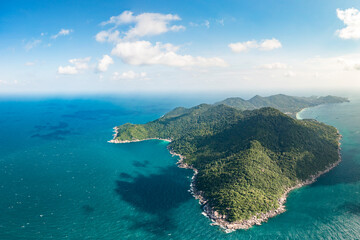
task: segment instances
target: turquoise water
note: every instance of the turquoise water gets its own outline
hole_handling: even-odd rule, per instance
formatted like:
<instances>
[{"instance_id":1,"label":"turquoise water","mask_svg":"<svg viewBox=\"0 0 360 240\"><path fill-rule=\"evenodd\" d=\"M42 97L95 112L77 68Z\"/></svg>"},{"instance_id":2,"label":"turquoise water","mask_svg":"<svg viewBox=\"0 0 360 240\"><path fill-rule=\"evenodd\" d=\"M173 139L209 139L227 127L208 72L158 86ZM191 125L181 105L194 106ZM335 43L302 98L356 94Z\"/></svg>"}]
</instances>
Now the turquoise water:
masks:
<instances>
[{"instance_id":1,"label":"turquoise water","mask_svg":"<svg viewBox=\"0 0 360 240\"><path fill-rule=\"evenodd\" d=\"M305 110L301 114L301 118L314 118L337 127L343 135L342 146L343 161L337 168L320 178L318 182L292 192L286 205L288 211L259 226L246 231L237 231L226 235L219 227L210 226L210 221L202 215L200 205L188 192L192 171L177 168L175 164L178 159L170 155L166 148L167 142L154 140L129 144L111 144L106 141L112 138L112 127L126 122L143 123L157 118L174 107L181 105L189 106L200 103L199 99L169 99L92 97L87 98L0 99L0 239L185 239L357 239L360 235L360 148L360 101L355 100L350 103L322 106Z\"/></svg>"}]
</instances>

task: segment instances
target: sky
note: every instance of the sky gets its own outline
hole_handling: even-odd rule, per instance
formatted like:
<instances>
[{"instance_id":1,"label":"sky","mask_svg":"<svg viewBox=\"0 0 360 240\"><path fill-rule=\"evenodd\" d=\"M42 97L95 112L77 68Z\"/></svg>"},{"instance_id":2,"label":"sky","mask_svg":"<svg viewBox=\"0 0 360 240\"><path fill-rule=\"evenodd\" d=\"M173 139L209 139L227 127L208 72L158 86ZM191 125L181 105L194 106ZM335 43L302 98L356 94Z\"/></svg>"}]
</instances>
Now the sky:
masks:
<instances>
[{"instance_id":1,"label":"sky","mask_svg":"<svg viewBox=\"0 0 360 240\"><path fill-rule=\"evenodd\" d=\"M307 92L360 89L360 2L353 0L226 0L138 1L134 0L100 1L90 0L84 1L0 0L0 93L120 93L143 92L159 93L166 92L180 92L273 91L290 92L295 90Z\"/></svg>"}]
</instances>

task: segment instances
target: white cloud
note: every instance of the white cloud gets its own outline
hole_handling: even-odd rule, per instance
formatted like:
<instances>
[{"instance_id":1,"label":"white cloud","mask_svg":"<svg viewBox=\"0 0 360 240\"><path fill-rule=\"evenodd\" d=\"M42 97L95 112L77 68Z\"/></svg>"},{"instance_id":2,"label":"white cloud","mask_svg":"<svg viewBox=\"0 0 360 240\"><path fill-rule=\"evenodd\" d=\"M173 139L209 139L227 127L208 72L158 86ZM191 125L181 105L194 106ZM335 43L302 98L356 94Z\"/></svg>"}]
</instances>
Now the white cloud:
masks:
<instances>
[{"instance_id":1,"label":"white cloud","mask_svg":"<svg viewBox=\"0 0 360 240\"><path fill-rule=\"evenodd\" d=\"M25 45L26 52L27 51L28 51L32 49L33 48L34 48L39 45L42 41L37 39L34 40L30 41Z\"/></svg>"},{"instance_id":2,"label":"white cloud","mask_svg":"<svg viewBox=\"0 0 360 240\"><path fill-rule=\"evenodd\" d=\"M99 32L95 37L96 41L101 42L108 42L116 44L112 50L111 54L120 57L124 63L135 65L162 65L180 67L203 66L201 67L214 66L225 66L227 65L223 59L215 57L211 58L200 57L196 57L189 55L181 55L176 52L180 48L169 43L165 44L159 43L154 44L148 41L142 41L138 39L147 36L157 35L171 31L179 31L185 29L185 27L181 25L171 25L171 21L178 21L182 19L177 15L154 13L144 13L136 15L129 11L125 11L119 15L111 17L108 21L101 23L101 25L105 26L112 23L115 27ZM123 25L130 25L129 29L123 31L116 29ZM210 23L209 21L205 21L203 25L209 27Z\"/></svg>"},{"instance_id":3,"label":"white cloud","mask_svg":"<svg viewBox=\"0 0 360 240\"><path fill-rule=\"evenodd\" d=\"M95 37L96 41L101 42L111 42L116 43L121 41L120 32L117 30L113 31L115 30L109 29L111 30L102 31L98 33L97 34Z\"/></svg>"},{"instance_id":4,"label":"white cloud","mask_svg":"<svg viewBox=\"0 0 360 240\"><path fill-rule=\"evenodd\" d=\"M75 68L77 67L71 66L67 65L69 66L59 66L58 69L58 74L71 75L77 74L78 72L79 71Z\"/></svg>"},{"instance_id":5,"label":"white cloud","mask_svg":"<svg viewBox=\"0 0 360 240\"><path fill-rule=\"evenodd\" d=\"M284 76L287 77L295 77L296 75L293 71L289 71L285 73Z\"/></svg>"},{"instance_id":6,"label":"white cloud","mask_svg":"<svg viewBox=\"0 0 360 240\"><path fill-rule=\"evenodd\" d=\"M104 55L102 59L99 62L97 67L98 71L104 72L108 70L109 65L114 64L114 62L112 58L108 55Z\"/></svg>"},{"instance_id":7,"label":"white cloud","mask_svg":"<svg viewBox=\"0 0 360 240\"><path fill-rule=\"evenodd\" d=\"M194 57L190 55L180 55L176 53L178 47L174 46L170 44L165 44L157 43L154 45L147 41L136 41L134 42L122 42L118 43L112 51L112 54L121 58L125 63L133 65L157 65L155 64L163 65L181 67L198 66L205 67L212 66L216 66L223 67L227 65L223 59L215 57L211 58L198 57Z\"/></svg>"},{"instance_id":8,"label":"white cloud","mask_svg":"<svg viewBox=\"0 0 360 240\"><path fill-rule=\"evenodd\" d=\"M228 45L231 50L236 53L244 52L249 50L250 49L257 49L265 51L269 51L274 49L281 48L282 46L281 42L278 40L274 38L270 39L267 39L263 40L259 43L255 40L243 42L231 43Z\"/></svg>"},{"instance_id":9,"label":"white cloud","mask_svg":"<svg viewBox=\"0 0 360 240\"><path fill-rule=\"evenodd\" d=\"M177 31L186 29L181 25L170 25L170 21L177 21L182 19L177 15L168 14L152 13L143 13L135 16L132 11L125 11L117 16L112 16L108 21L101 23L101 25L114 24L116 28L121 25L125 25L134 24L134 26L124 33L124 39L131 39L139 37L150 36L157 35L165 33L169 31ZM101 32L96 35L96 40L101 42L108 41L112 39L116 40L117 43L120 38L118 30L114 31L111 28L110 30Z\"/></svg>"},{"instance_id":10,"label":"white cloud","mask_svg":"<svg viewBox=\"0 0 360 240\"><path fill-rule=\"evenodd\" d=\"M359 56L357 55L350 55L346 56L343 56L335 58L333 58L332 61L337 63L337 64L342 66L344 70L348 71L355 70L357 71L360 70L360 63ZM326 60L330 61L331 59L330 57L329 59Z\"/></svg>"},{"instance_id":11,"label":"white cloud","mask_svg":"<svg viewBox=\"0 0 360 240\"><path fill-rule=\"evenodd\" d=\"M186 28L184 26L180 25L174 25L170 27L170 30L176 32L181 30L185 30Z\"/></svg>"},{"instance_id":12,"label":"white cloud","mask_svg":"<svg viewBox=\"0 0 360 240\"><path fill-rule=\"evenodd\" d=\"M101 25L113 24L118 25L133 23L135 17L133 16L133 12L129 11L124 11L124 12L117 16L113 16L107 21L101 23Z\"/></svg>"},{"instance_id":13,"label":"white cloud","mask_svg":"<svg viewBox=\"0 0 360 240\"><path fill-rule=\"evenodd\" d=\"M63 36L68 35L72 32L74 31L71 29L61 29L58 33L50 37L53 39L55 39L59 37L59 36Z\"/></svg>"},{"instance_id":14,"label":"white cloud","mask_svg":"<svg viewBox=\"0 0 360 240\"><path fill-rule=\"evenodd\" d=\"M275 69L286 69L289 67L286 64L278 62L275 63L265 64L264 64L259 67L259 68L264 69L272 70Z\"/></svg>"},{"instance_id":15,"label":"white cloud","mask_svg":"<svg viewBox=\"0 0 360 240\"><path fill-rule=\"evenodd\" d=\"M35 64L35 62L27 62L23 65L28 66L34 66Z\"/></svg>"},{"instance_id":16,"label":"white cloud","mask_svg":"<svg viewBox=\"0 0 360 240\"><path fill-rule=\"evenodd\" d=\"M343 10L337 9L337 17L342 21L343 21L346 26L345 28L340 29L336 31L336 33L340 38L345 39L360 39L360 11L354 8L348 8L350 9Z\"/></svg>"},{"instance_id":17,"label":"white cloud","mask_svg":"<svg viewBox=\"0 0 360 240\"><path fill-rule=\"evenodd\" d=\"M191 22L188 24L192 27L201 27L203 26L209 29L210 27L210 22L209 20L205 20L201 23L197 23Z\"/></svg>"},{"instance_id":18,"label":"white cloud","mask_svg":"<svg viewBox=\"0 0 360 240\"><path fill-rule=\"evenodd\" d=\"M70 59L69 61L72 65L63 66L59 66L58 69L58 74L62 74L69 75L78 74L79 72L79 70L85 70L89 68L88 63L91 59L90 57L85 57L87 58Z\"/></svg>"},{"instance_id":19,"label":"white cloud","mask_svg":"<svg viewBox=\"0 0 360 240\"><path fill-rule=\"evenodd\" d=\"M91 57L86 57L86 58L70 59L69 62L74 65L75 65L76 69L83 70L83 69L87 69L89 68L88 63L91 59Z\"/></svg>"},{"instance_id":20,"label":"white cloud","mask_svg":"<svg viewBox=\"0 0 360 240\"><path fill-rule=\"evenodd\" d=\"M324 69L326 71L332 70L343 71L359 71L360 69L360 54L347 54L349 55L344 55L336 57L331 57L325 58L317 57L307 60L306 63L313 66Z\"/></svg>"},{"instance_id":21,"label":"white cloud","mask_svg":"<svg viewBox=\"0 0 360 240\"><path fill-rule=\"evenodd\" d=\"M253 41L242 42L232 43L228 45L232 51L237 53L246 51L251 48L258 48L258 44L257 42L253 40Z\"/></svg>"},{"instance_id":22,"label":"white cloud","mask_svg":"<svg viewBox=\"0 0 360 240\"><path fill-rule=\"evenodd\" d=\"M272 39L268 39L264 40L260 43L259 48L260 50L269 51L274 49L281 48L282 46L282 45L279 40L278 40L274 38Z\"/></svg>"},{"instance_id":23,"label":"white cloud","mask_svg":"<svg viewBox=\"0 0 360 240\"><path fill-rule=\"evenodd\" d=\"M124 72L122 73L114 72L112 78L114 80L132 79L145 79L147 75L147 73L145 72L137 73L133 71L129 70L131 71Z\"/></svg>"}]
</instances>

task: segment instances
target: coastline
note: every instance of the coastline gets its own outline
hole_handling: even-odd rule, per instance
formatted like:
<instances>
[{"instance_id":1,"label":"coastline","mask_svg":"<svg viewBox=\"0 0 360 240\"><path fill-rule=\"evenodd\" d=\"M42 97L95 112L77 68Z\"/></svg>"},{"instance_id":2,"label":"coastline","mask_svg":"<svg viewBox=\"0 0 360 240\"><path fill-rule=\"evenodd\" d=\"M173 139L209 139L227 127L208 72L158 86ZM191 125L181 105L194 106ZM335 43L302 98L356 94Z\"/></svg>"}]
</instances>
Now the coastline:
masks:
<instances>
[{"instance_id":1,"label":"coastline","mask_svg":"<svg viewBox=\"0 0 360 240\"><path fill-rule=\"evenodd\" d=\"M140 139L129 140L124 140L124 141L116 139L110 140L107 142L112 143L131 143L144 141L149 140L160 140L169 142L173 141L171 139L167 139L155 138L148 138L146 139L138 140Z\"/></svg>"},{"instance_id":2,"label":"coastline","mask_svg":"<svg viewBox=\"0 0 360 240\"><path fill-rule=\"evenodd\" d=\"M307 108L302 108L301 110L297 112L295 116L297 120L303 120L303 118L302 118L298 115L309 107L305 107Z\"/></svg>"},{"instance_id":3,"label":"coastline","mask_svg":"<svg viewBox=\"0 0 360 240\"><path fill-rule=\"evenodd\" d=\"M118 133L118 127L115 127L113 128L115 133L113 135L113 139L108 141L110 143L128 143L139 142L149 140L160 140L169 142L173 141L170 139L153 138L148 138L140 140L139 139L127 140L122 140L124 141L116 139L116 137Z\"/></svg>"},{"instance_id":4,"label":"coastline","mask_svg":"<svg viewBox=\"0 0 360 240\"><path fill-rule=\"evenodd\" d=\"M190 169L194 171L194 172L190 186L190 191L194 198L198 200L203 209L203 215L207 217L212 221L211 225L215 225L221 227L227 233L229 233L239 229L248 229L255 225L261 225L261 223L266 222L270 218L274 217L286 211L285 205L288 195L291 191L313 183L322 175L330 171L340 163L342 159L341 154L341 145L340 141L342 136L337 130L338 136L338 160L334 163L328 166L325 170L318 172L310 177L310 178L304 181L296 183L296 185L289 188L285 189L285 191L278 200L279 206L278 208L265 213L259 213L255 215L249 219L235 222L230 222L226 221L226 215L222 215L213 209L211 207L208 203L208 200L204 198L202 192L197 190L195 186L195 180L198 170L192 166L185 163L184 162L185 157L175 152L170 148L168 147L169 152L174 156L178 156L179 158L178 162L176 163L179 168ZM173 139L150 138L139 140L140 139L128 140L123 141L115 139L118 133L118 128L114 127L115 133L112 140L108 141L110 143L124 143L139 142L149 140L161 140L171 142Z\"/></svg>"}]
</instances>

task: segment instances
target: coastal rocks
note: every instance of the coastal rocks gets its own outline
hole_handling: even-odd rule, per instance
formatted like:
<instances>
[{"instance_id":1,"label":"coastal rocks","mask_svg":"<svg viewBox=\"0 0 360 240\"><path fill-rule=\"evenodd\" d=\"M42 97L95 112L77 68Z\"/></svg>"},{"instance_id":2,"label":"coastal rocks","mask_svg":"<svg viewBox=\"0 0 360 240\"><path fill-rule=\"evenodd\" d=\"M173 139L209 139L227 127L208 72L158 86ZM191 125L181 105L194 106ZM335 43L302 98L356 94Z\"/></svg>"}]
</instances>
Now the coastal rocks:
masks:
<instances>
[{"instance_id":1,"label":"coastal rocks","mask_svg":"<svg viewBox=\"0 0 360 240\"><path fill-rule=\"evenodd\" d=\"M107 141L110 143L128 143L139 142L149 140L160 140L164 141L171 142L171 139L167 139L155 138L148 138L146 139L139 140L139 139L128 140L124 140L114 139Z\"/></svg>"},{"instance_id":2,"label":"coastal rocks","mask_svg":"<svg viewBox=\"0 0 360 240\"><path fill-rule=\"evenodd\" d=\"M186 158L180 154L174 152L172 149L168 148L168 149L170 153L173 157L176 156L180 157L179 158L179 160L176 164L179 166L177 167L184 168L190 168L187 164L182 161ZM172 140L168 141L171 142L171 141Z\"/></svg>"},{"instance_id":3,"label":"coastal rocks","mask_svg":"<svg viewBox=\"0 0 360 240\"><path fill-rule=\"evenodd\" d=\"M122 140L116 139L116 138L118 134L118 129L119 131L118 127L115 127L113 128L115 133L113 135L113 139L108 141L110 143L126 143L139 142L149 140L160 140L169 142L173 141L170 139L154 138L139 139L127 140Z\"/></svg>"}]
</instances>

